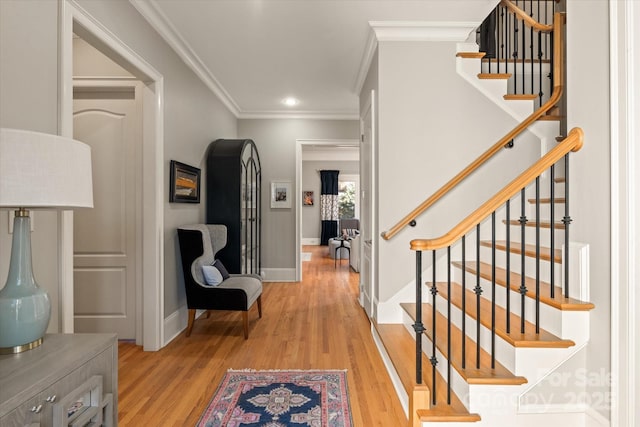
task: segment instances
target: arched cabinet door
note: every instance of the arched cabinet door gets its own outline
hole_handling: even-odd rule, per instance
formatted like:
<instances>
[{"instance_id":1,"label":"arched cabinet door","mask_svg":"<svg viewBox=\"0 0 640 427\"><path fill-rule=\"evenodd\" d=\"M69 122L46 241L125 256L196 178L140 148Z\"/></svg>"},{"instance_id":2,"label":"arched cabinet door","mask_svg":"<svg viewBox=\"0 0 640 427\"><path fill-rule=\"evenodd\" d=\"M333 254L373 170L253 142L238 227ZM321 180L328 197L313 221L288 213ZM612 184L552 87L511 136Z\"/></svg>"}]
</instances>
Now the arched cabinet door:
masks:
<instances>
[{"instance_id":1,"label":"arched cabinet door","mask_svg":"<svg viewBox=\"0 0 640 427\"><path fill-rule=\"evenodd\" d=\"M219 252L217 256L231 273L260 274L261 262L261 222L260 217L261 205L261 170L259 157L254 141L246 139L233 140L227 139L218 139L210 144L207 151L206 172L206 222L210 224L223 224L227 226L227 246Z\"/></svg>"}]
</instances>

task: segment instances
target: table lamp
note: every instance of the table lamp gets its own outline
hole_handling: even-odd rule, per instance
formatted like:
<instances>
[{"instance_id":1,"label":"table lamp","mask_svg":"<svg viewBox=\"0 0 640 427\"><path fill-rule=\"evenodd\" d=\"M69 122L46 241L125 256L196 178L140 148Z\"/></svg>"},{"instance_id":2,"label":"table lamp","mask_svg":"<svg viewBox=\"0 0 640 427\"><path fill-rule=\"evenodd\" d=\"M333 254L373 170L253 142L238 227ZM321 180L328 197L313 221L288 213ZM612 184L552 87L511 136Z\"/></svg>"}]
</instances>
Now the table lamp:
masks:
<instances>
[{"instance_id":1,"label":"table lamp","mask_svg":"<svg viewBox=\"0 0 640 427\"><path fill-rule=\"evenodd\" d=\"M29 209L93 207L91 152L90 146L73 139L36 132L2 128L0 132L0 208L15 208L11 254L8 276L5 286L0 291L0 354L17 353L34 348L41 344L50 319L51 306L48 294L35 281L32 269Z\"/></svg>"}]
</instances>

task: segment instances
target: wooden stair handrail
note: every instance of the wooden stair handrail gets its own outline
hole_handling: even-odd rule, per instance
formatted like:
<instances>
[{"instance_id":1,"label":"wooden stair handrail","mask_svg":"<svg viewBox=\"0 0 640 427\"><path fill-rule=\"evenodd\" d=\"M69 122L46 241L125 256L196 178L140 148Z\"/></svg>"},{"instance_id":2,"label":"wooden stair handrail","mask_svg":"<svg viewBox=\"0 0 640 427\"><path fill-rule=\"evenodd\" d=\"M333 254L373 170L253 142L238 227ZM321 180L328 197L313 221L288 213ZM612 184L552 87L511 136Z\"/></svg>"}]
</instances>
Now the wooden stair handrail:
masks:
<instances>
[{"instance_id":1,"label":"wooden stair handrail","mask_svg":"<svg viewBox=\"0 0 640 427\"><path fill-rule=\"evenodd\" d=\"M524 11L514 4L509 0L501 0L500 4L508 9L512 12L521 20L527 25L538 31L547 33L553 31L553 25L548 25L542 24L534 19Z\"/></svg>"},{"instance_id":2,"label":"wooden stair handrail","mask_svg":"<svg viewBox=\"0 0 640 427\"><path fill-rule=\"evenodd\" d=\"M539 108L466 167L423 202L388 230L381 233L381 237L386 240L390 239L433 205L477 169L501 150L504 146L523 132L533 123L545 114L558 103L563 93L563 45L562 36L564 20L564 15L558 12L554 16L553 32L554 36L554 86L550 99Z\"/></svg>"},{"instance_id":3,"label":"wooden stair handrail","mask_svg":"<svg viewBox=\"0 0 640 427\"><path fill-rule=\"evenodd\" d=\"M421 251L441 249L450 246L461 238L469 231L510 199L571 151L576 152L582 147L584 134L581 128L573 128L565 139L495 195L444 235L434 239L415 239L411 241L411 250Z\"/></svg>"}]
</instances>

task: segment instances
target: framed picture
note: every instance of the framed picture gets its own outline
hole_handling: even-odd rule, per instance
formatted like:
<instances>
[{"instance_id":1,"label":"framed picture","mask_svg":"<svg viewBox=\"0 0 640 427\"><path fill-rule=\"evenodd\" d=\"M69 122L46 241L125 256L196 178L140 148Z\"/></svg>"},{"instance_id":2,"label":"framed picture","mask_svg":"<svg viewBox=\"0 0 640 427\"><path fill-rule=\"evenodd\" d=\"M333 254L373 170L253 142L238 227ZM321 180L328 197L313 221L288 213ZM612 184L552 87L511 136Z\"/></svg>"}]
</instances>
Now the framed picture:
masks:
<instances>
[{"instance_id":1,"label":"framed picture","mask_svg":"<svg viewBox=\"0 0 640 427\"><path fill-rule=\"evenodd\" d=\"M292 191L291 190L291 181L271 181L271 208L291 208Z\"/></svg>"},{"instance_id":2,"label":"framed picture","mask_svg":"<svg viewBox=\"0 0 640 427\"><path fill-rule=\"evenodd\" d=\"M172 160L170 161L170 202L191 203L200 203L200 188L201 170L192 166Z\"/></svg>"},{"instance_id":3,"label":"framed picture","mask_svg":"<svg viewBox=\"0 0 640 427\"><path fill-rule=\"evenodd\" d=\"M303 191L303 196L302 198L304 207L305 206L313 206L314 204L314 192L312 191Z\"/></svg>"}]
</instances>

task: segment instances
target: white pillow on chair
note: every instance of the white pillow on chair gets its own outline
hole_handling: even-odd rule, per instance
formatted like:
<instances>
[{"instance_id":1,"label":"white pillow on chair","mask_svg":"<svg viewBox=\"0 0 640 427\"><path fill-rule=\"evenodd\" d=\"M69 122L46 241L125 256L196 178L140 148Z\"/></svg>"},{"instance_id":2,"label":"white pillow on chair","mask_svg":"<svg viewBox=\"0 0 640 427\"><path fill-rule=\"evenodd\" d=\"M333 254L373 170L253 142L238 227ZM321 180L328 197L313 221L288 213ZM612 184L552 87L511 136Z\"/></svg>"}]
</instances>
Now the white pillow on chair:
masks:
<instances>
[{"instance_id":1,"label":"white pillow on chair","mask_svg":"<svg viewBox=\"0 0 640 427\"><path fill-rule=\"evenodd\" d=\"M202 269L204 278L206 285L211 286L218 286L223 280L222 274L216 267L208 265L202 266Z\"/></svg>"}]
</instances>

